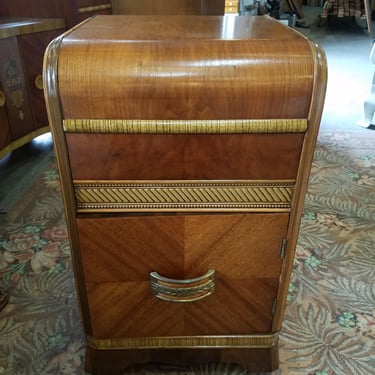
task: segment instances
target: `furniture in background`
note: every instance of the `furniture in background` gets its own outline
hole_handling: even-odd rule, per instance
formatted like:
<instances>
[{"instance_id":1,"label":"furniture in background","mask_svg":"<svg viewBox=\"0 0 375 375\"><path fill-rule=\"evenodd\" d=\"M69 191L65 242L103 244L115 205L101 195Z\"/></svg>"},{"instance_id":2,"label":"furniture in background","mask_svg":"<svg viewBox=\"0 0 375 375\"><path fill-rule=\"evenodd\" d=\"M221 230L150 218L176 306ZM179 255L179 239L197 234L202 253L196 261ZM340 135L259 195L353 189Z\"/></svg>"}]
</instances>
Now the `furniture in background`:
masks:
<instances>
[{"instance_id":1,"label":"furniture in background","mask_svg":"<svg viewBox=\"0 0 375 375\"><path fill-rule=\"evenodd\" d=\"M64 18L66 27L69 28L89 17L99 14L112 14L112 5L111 0L11 0L0 0L0 16L7 17L59 18Z\"/></svg>"},{"instance_id":2,"label":"furniture in background","mask_svg":"<svg viewBox=\"0 0 375 375\"><path fill-rule=\"evenodd\" d=\"M48 122L44 99L42 75L44 51L50 41L65 31L65 24L63 19L36 19L8 18L0 17L0 150L0 158L12 150L28 142L36 136L49 131Z\"/></svg>"},{"instance_id":3,"label":"furniture in background","mask_svg":"<svg viewBox=\"0 0 375 375\"><path fill-rule=\"evenodd\" d=\"M113 14L136 15L167 15L165 14L174 15L224 15L224 0L156 0L112 0L113 6Z\"/></svg>"},{"instance_id":4,"label":"furniture in background","mask_svg":"<svg viewBox=\"0 0 375 375\"><path fill-rule=\"evenodd\" d=\"M121 369L131 364L150 361L177 363L200 361L217 361L238 363L255 372L275 370L278 366L278 336L281 328L306 188L325 96L327 68L324 53L315 43L270 17L124 16L97 16L51 42L46 54L44 77L47 106L57 157L84 331L86 336L86 370L95 374L119 374Z\"/></svg>"},{"instance_id":5,"label":"furniture in background","mask_svg":"<svg viewBox=\"0 0 375 375\"><path fill-rule=\"evenodd\" d=\"M193 14L212 15L224 13L224 0L131 0L110 0L0 0L0 23L1 53L0 57L2 65L0 87L0 158L16 148L21 146L41 134L49 130L42 90L41 70L44 49L55 36L85 19L95 15L122 14L150 14L156 16L162 14ZM12 93L13 99L6 86L7 74L14 70L18 84L18 90ZM40 77L35 81L36 76Z\"/></svg>"},{"instance_id":6,"label":"furniture in background","mask_svg":"<svg viewBox=\"0 0 375 375\"><path fill-rule=\"evenodd\" d=\"M322 3L322 7L321 18L319 23L323 20L327 20L330 18L334 18L341 19L351 17L353 20L362 19L366 21L367 30L369 35L371 39L375 36L373 34L372 15L372 3L368 0L327 0Z\"/></svg>"},{"instance_id":7,"label":"furniture in background","mask_svg":"<svg viewBox=\"0 0 375 375\"><path fill-rule=\"evenodd\" d=\"M43 93L42 70L44 51L50 41L74 25L86 18L96 14L111 14L111 0L11 0L0 0L0 159L11 151L23 145L39 135L49 131L49 128Z\"/></svg>"}]
</instances>

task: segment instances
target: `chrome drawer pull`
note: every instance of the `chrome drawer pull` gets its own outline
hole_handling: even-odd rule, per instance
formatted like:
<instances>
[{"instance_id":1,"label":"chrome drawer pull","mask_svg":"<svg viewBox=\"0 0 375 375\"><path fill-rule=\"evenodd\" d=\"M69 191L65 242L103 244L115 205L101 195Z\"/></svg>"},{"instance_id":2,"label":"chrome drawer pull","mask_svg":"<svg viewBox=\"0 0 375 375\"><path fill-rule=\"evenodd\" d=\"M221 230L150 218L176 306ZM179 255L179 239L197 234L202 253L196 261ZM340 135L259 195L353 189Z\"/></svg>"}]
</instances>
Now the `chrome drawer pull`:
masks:
<instances>
[{"instance_id":1,"label":"chrome drawer pull","mask_svg":"<svg viewBox=\"0 0 375 375\"><path fill-rule=\"evenodd\" d=\"M211 295L215 289L215 270L210 270L205 274L196 278L185 280L179 280L167 278L160 275L156 272L150 272L150 281L152 294L156 297L162 300L172 302L193 302Z\"/></svg>"}]
</instances>

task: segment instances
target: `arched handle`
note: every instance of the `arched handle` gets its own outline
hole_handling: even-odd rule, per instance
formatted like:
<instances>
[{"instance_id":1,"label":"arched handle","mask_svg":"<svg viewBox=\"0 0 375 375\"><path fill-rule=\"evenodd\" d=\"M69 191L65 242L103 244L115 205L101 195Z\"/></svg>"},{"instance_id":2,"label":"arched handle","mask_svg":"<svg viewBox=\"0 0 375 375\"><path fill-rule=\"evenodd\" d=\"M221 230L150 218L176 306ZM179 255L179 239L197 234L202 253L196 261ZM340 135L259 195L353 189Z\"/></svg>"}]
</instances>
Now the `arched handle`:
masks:
<instances>
[{"instance_id":1,"label":"arched handle","mask_svg":"<svg viewBox=\"0 0 375 375\"><path fill-rule=\"evenodd\" d=\"M3 107L5 104L5 95L3 91L1 89L0 92L0 107Z\"/></svg>"},{"instance_id":2,"label":"arched handle","mask_svg":"<svg viewBox=\"0 0 375 375\"><path fill-rule=\"evenodd\" d=\"M35 78L34 83L36 88L40 90L43 90L43 80L42 75L37 75Z\"/></svg>"},{"instance_id":3,"label":"arched handle","mask_svg":"<svg viewBox=\"0 0 375 375\"><path fill-rule=\"evenodd\" d=\"M170 302L183 302L183 303L196 301L211 295L215 289L215 270L210 270L205 274L196 278L184 280L179 280L167 278L160 275L156 272L150 272L150 282L152 294L159 299Z\"/></svg>"}]
</instances>

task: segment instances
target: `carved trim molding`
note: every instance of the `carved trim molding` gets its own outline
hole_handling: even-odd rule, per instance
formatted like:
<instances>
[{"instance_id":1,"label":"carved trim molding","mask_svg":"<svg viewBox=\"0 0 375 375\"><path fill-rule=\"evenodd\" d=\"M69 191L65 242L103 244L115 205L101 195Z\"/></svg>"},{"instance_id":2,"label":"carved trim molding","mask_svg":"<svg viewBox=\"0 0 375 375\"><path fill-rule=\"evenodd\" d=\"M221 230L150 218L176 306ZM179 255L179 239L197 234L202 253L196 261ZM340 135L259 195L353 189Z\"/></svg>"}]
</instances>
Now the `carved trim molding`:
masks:
<instances>
[{"instance_id":1,"label":"carved trim molding","mask_svg":"<svg viewBox=\"0 0 375 375\"><path fill-rule=\"evenodd\" d=\"M278 211L290 211L291 203L295 183L292 179L283 181L74 181L74 188L78 213L89 212L166 211L180 212L193 211Z\"/></svg>"},{"instance_id":2,"label":"carved trim molding","mask_svg":"<svg viewBox=\"0 0 375 375\"><path fill-rule=\"evenodd\" d=\"M301 133L306 131L308 127L308 119L263 119L253 120L249 119L239 120L138 120L116 119L65 119L63 122L64 132L77 133L113 133L150 134L202 134L259 133Z\"/></svg>"},{"instance_id":3,"label":"carved trim molding","mask_svg":"<svg viewBox=\"0 0 375 375\"><path fill-rule=\"evenodd\" d=\"M96 349L136 349L159 348L217 348L269 348L277 345L279 334L275 333L276 334L264 335L228 336L203 336L169 337L156 337L134 338L123 338L101 339L97 339L93 337L87 336L87 344Z\"/></svg>"}]
</instances>

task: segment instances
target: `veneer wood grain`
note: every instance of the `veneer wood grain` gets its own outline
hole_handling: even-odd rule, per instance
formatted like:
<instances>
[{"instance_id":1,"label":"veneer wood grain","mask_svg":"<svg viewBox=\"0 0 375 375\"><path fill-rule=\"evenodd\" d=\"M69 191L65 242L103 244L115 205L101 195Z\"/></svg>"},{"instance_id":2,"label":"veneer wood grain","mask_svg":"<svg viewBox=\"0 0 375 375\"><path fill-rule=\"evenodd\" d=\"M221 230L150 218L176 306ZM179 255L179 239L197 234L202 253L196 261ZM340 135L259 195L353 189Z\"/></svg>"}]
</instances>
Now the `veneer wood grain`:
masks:
<instances>
[{"instance_id":1,"label":"veneer wood grain","mask_svg":"<svg viewBox=\"0 0 375 375\"><path fill-rule=\"evenodd\" d=\"M120 16L102 16L85 22L50 45L45 61L46 93L62 184L83 323L86 336L86 370L96 374L118 373L126 367L155 360L175 364L211 361L236 363L254 372L275 370L278 366L278 337L281 327L308 178L324 100L327 69L323 51L300 34L268 17Z\"/></svg>"},{"instance_id":2,"label":"veneer wood grain","mask_svg":"<svg viewBox=\"0 0 375 375\"><path fill-rule=\"evenodd\" d=\"M303 134L276 134L270 135L258 134L236 135L170 135L166 134L160 135L106 134L102 135L94 134L75 133L66 135L73 177L74 180L123 180L194 179L271 179L295 179L297 172L303 140Z\"/></svg>"}]
</instances>

